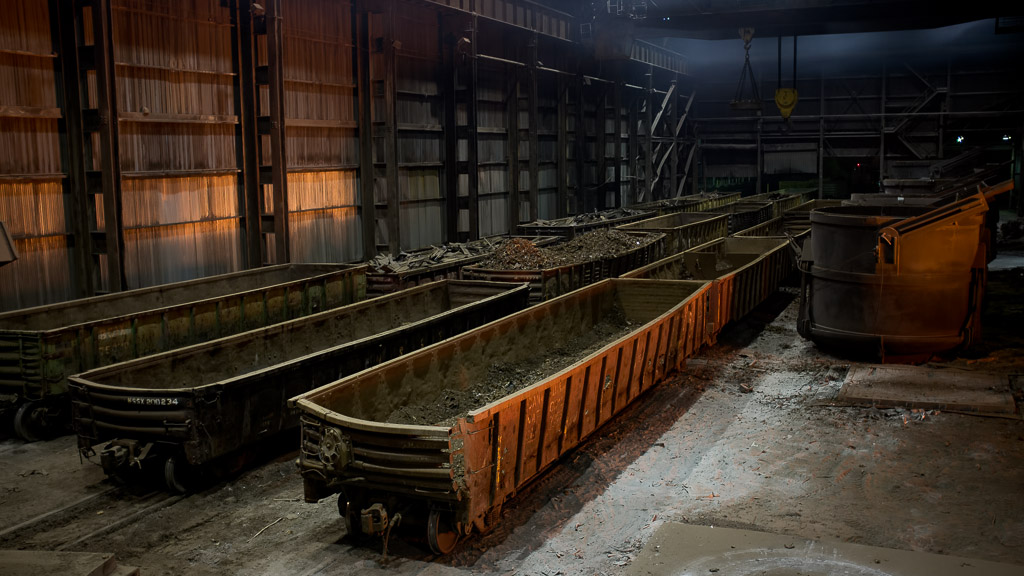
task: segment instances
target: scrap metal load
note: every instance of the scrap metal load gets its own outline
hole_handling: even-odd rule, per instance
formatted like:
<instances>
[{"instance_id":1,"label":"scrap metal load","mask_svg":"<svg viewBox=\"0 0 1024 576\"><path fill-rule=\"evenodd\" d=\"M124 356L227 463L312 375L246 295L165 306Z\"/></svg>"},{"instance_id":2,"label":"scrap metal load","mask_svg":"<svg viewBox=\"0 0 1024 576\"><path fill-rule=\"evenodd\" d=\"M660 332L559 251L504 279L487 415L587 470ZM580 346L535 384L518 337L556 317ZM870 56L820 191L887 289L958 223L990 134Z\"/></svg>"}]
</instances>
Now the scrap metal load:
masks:
<instances>
[{"instance_id":1,"label":"scrap metal load","mask_svg":"<svg viewBox=\"0 0 1024 576\"><path fill-rule=\"evenodd\" d=\"M105 473L127 478L153 469L171 491L185 491L197 473L231 471L210 469L217 465L237 467L245 463L245 450L266 450L266 443L298 425L297 414L286 409L285 400L296 395L499 318L528 305L528 288L524 285L461 281L440 281L207 343L94 370L71 378L74 424L82 454L90 458L97 450Z\"/></svg>"},{"instance_id":2,"label":"scrap metal load","mask_svg":"<svg viewBox=\"0 0 1024 576\"><path fill-rule=\"evenodd\" d=\"M705 316L711 295L711 283L613 279L597 283L292 399L290 403L302 410L299 466L304 480L305 499L312 503L339 492L338 507L350 535L382 535L394 520L423 525L432 551L450 553L461 536L493 529L507 500L647 390L659 384L708 340Z\"/></svg>"},{"instance_id":3,"label":"scrap metal load","mask_svg":"<svg viewBox=\"0 0 1024 576\"><path fill-rule=\"evenodd\" d=\"M396 256L386 253L377 256L368 262L367 291L372 294L388 293L429 282L445 279L459 279L461 268L486 258L510 242L524 240L516 237L494 236L462 243L453 242L407 253L403 252ZM550 236L524 238L533 244L543 246L557 242L561 238Z\"/></svg>"},{"instance_id":4,"label":"scrap metal load","mask_svg":"<svg viewBox=\"0 0 1024 576\"><path fill-rule=\"evenodd\" d=\"M712 192L652 201L630 206L631 209L645 211L653 211L659 216L680 212L705 212L739 200L741 195L739 192L725 193Z\"/></svg>"},{"instance_id":5,"label":"scrap metal load","mask_svg":"<svg viewBox=\"0 0 1024 576\"><path fill-rule=\"evenodd\" d=\"M938 208L899 206L847 206L811 211L812 234L800 257L805 279L798 323L799 333L824 347L846 353L857 353L887 360L915 360L970 344L980 331L980 310L991 243L986 223L990 200L1013 187L1011 180Z\"/></svg>"},{"instance_id":6,"label":"scrap metal load","mask_svg":"<svg viewBox=\"0 0 1024 576\"><path fill-rule=\"evenodd\" d=\"M365 266L337 264L294 264L274 266L60 303L0 314L0 414L13 419L16 433L25 440L34 440L68 424L67 376L87 370L182 347L330 309L364 299L366 288Z\"/></svg>"},{"instance_id":7,"label":"scrap metal load","mask_svg":"<svg viewBox=\"0 0 1024 576\"><path fill-rule=\"evenodd\" d=\"M605 228L610 228L623 224L655 216L654 212L629 208L617 208L589 213L585 213L551 220L539 220L526 224L519 225L518 230L519 234L545 236L557 236L569 239L584 233Z\"/></svg>"},{"instance_id":8,"label":"scrap metal load","mask_svg":"<svg viewBox=\"0 0 1024 576\"><path fill-rule=\"evenodd\" d=\"M578 236L567 242L546 247L532 247L520 242L511 243L488 259L462 269L463 278L509 282L528 282L531 287L531 300L537 302L555 297L606 278L612 278L662 257L665 249L665 237L664 233L626 232L615 230L596 230Z\"/></svg>"}]
</instances>

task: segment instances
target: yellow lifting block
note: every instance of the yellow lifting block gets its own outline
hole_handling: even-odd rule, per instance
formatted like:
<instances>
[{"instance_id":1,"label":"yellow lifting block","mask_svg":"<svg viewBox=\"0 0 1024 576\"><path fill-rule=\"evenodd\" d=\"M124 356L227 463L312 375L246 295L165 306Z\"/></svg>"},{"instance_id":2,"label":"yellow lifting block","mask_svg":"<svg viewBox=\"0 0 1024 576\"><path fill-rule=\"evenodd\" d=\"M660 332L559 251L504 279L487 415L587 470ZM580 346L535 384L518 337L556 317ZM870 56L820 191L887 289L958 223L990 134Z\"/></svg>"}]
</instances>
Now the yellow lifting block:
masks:
<instances>
[{"instance_id":1,"label":"yellow lifting block","mask_svg":"<svg viewBox=\"0 0 1024 576\"><path fill-rule=\"evenodd\" d=\"M788 119L796 105L798 98L798 94L796 88L778 88L775 92L775 102L779 109L783 118Z\"/></svg>"}]
</instances>

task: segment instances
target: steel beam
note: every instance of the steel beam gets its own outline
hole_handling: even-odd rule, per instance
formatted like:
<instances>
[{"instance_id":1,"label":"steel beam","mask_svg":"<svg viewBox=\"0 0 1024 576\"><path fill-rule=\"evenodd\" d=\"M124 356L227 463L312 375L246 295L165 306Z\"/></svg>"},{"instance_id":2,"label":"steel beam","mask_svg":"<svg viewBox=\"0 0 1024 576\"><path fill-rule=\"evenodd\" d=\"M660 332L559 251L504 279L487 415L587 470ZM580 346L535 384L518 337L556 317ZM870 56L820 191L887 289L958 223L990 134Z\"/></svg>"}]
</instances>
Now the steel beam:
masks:
<instances>
[{"instance_id":1,"label":"steel beam","mask_svg":"<svg viewBox=\"0 0 1024 576\"><path fill-rule=\"evenodd\" d=\"M443 103L444 165L445 178L444 183L446 223L446 237L449 242L459 242L459 223L460 203L458 193L459 170L458 153L457 106L456 39L447 25L449 19L440 14L441 44L440 48L442 57L441 70L442 82L440 92Z\"/></svg>"},{"instance_id":2,"label":"steel beam","mask_svg":"<svg viewBox=\"0 0 1024 576\"><path fill-rule=\"evenodd\" d=\"M574 193L575 200L572 213L577 214L585 211L586 167L586 141L584 81L582 74L578 74L575 79L574 84L576 99L576 103L574 111L575 115L574 148L576 181Z\"/></svg>"},{"instance_id":3,"label":"steel beam","mask_svg":"<svg viewBox=\"0 0 1024 576\"><path fill-rule=\"evenodd\" d=\"M355 103L358 122L359 156L359 176L363 253L364 259L368 260L377 255L377 241L376 237L377 219L374 191L375 169L373 159L372 84L370 66L371 36L370 31L370 18L368 12L359 12L353 2L352 9L352 28L354 69L357 73L357 85Z\"/></svg>"},{"instance_id":4,"label":"steel beam","mask_svg":"<svg viewBox=\"0 0 1024 576\"><path fill-rule=\"evenodd\" d=\"M622 160L622 130L623 84L621 80L615 83L613 90L614 121L613 126L614 133L613 138L614 150L613 154L614 164L614 182L615 186L614 203L614 207L619 208L622 204L622 185L623 179Z\"/></svg>"},{"instance_id":5,"label":"steel beam","mask_svg":"<svg viewBox=\"0 0 1024 576\"><path fill-rule=\"evenodd\" d=\"M236 164L241 171L238 177L239 203L243 217L244 249L247 268L257 268L264 264L261 230L261 210L259 164L259 135L257 129L257 106L258 92L256 86L255 70L256 48L253 33L252 0L237 0L237 5L232 10L234 38L232 44L233 64L236 74L233 80L235 109L240 119L234 129L236 144Z\"/></svg>"},{"instance_id":6,"label":"steel beam","mask_svg":"<svg viewBox=\"0 0 1024 576\"><path fill-rule=\"evenodd\" d=\"M99 149L93 150L100 172L101 192L103 200L106 271L107 289L113 292L125 289L124 251L118 119L111 8L109 0L92 0L93 58L96 74L97 99L96 106L99 123Z\"/></svg>"},{"instance_id":7,"label":"steel beam","mask_svg":"<svg viewBox=\"0 0 1024 576\"><path fill-rule=\"evenodd\" d=\"M290 262L289 245L289 205L287 189L287 170L285 148L286 135L285 130L283 56L284 45L281 0L265 0L266 20L267 81L269 94L270 140L271 184L272 185L274 248L276 263L281 264Z\"/></svg>"},{"instance_id":8,"label":"steel beam","mask_svg":"<svg viewBox=\"0 0 1024 576\"><path fill-rule=\"evenodd\" d=\"M639 123L639 108L643 98L634 95L630 103L629 109L627 155L629 180L627 196L624 203L630 205L638 202L640 181L638 172L639 168L639 137L638 133Z\"/></svg>"},{"instance_id":9,"label":"steel beam","mask_svg":"<svg viewBox=\"0 0 1024 576\"><path fill-rule=\"evenodd\" d=\"M529 218L531 222L539 219L539 143L538 134L540 120L538 106L538 74L537 70L538 60L538 38L534 34L528 46L527 82L528 140L529 157L528 161L529 183Z\"/></svg>"},{"instance_id":10,"label":"steel beam","mask_svg":"<svg viewBox=\"0 0 1024 576\"><path fill-rule=\"evenodd\" d=\"M520 85L518 68L510 67L506 70L509 85L506 94L506 121L508 165L507 178L508 199L507 204L508 228L510 233L515 234L519 224L521 211L520 190L520 161L519 154L520 136L519 119L520 101L519 92Z\"/></svg>"},{"instance_id":11,"label":"steel beam","mask_svg":"<svg viewBox=\"0 0 1024 576\"><path fill-rule=\"evenodd\" d=\"M51 35L57 57L54 62L56 99L62 111L58 126L60 142L61 168L66 177L62 182L67 228L72 239L69 253L73 290L78 297L87 297L95 294L95 274L90 233L90 200L87 187L84 146L85 138L83 127L83 90L78 58L78 29L79 21L76 17L76 9L72 4L58 0L49 0Z\"/></svg>"},{"instance_id":12,"label":"steel beam","mask_svg":"<svg viewBox=\"0 0 1024 576\"><path fill-rule=\"evenodd\" d=\"M479 76L477 55L478 45L478 19L475 14L471 20L470 39L470 56L468 60L466 86L467 125L466 131L468 150L468 185L469 239L474 240L479 238L479 147L478 124L478 100L477 89Z\"/></svg>"},{"instance_id":13,"label":"steel beam","mask_svg":"<svg viewBox=\"0 0 1024 576\"><path fill-rule=\"evenodd\" d=\"M607 95L609 91L607 87L602 86L597 100L595 114L595 146L597 166L597 174L595 185L597 197L596 202L597 209L604 210L607 206L607 193L606 189L607 173L607 114L608 100Z\"/></svg>"},{"instance_id":14,"label":"steel beam","mask_svg":"<svg viewBox=\"0 0 1024 576\"><path fill-rule=\"evenodd\" d=\"M562 76L557 79L557 148L556 152L557 174L557 196L556 217L561 217L567 215L568 193L567 181L568 173L568 162L567 158L568 148L567 121L568 114L567 101L568 84Z\"/></svg>"}]
</instances>

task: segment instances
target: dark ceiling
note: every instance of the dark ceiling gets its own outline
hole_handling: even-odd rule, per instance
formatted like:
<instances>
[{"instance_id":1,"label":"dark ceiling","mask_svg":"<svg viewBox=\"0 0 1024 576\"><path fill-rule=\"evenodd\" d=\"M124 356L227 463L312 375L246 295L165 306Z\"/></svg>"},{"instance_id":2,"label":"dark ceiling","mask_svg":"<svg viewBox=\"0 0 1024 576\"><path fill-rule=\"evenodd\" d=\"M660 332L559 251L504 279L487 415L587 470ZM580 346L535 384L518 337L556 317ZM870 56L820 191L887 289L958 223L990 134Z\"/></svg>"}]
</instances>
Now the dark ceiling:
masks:
<instances>
[{"instance_id":1,"label":"dark ceiling","mask_svg":"<svg viewBox=\"0 0 1024 576\"><path fill-rule=\"evenodd\" d=\"M1024 2L987 1L947 2L931 0L647 0L645 18L631 20L636 37L678 37L702 39L736 39L739 28L753 27L758 37L833 34L934 28L995 17L1020 15L1024 10ZM635 7L638 3L626 0L624 4Z\"/></svg>"}]
</instances>

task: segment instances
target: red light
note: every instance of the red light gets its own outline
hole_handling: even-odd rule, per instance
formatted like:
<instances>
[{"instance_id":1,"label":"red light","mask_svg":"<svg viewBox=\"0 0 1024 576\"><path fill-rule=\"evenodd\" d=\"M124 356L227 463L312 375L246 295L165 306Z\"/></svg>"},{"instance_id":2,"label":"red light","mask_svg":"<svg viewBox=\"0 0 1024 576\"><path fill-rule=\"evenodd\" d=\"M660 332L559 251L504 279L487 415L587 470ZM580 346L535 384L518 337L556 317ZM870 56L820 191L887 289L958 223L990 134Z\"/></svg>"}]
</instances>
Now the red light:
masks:
<instances>
[{"instance_id":1,"label":"red light","mask_svg":"<svg viewBox=\"0 0 1024 576\"><path fill-rule=\"evenodd\" d=\"M856 166L856 167L860 168L858 167L861 167L861 163L857 163Z\"/></svg>"}]
</instances>

